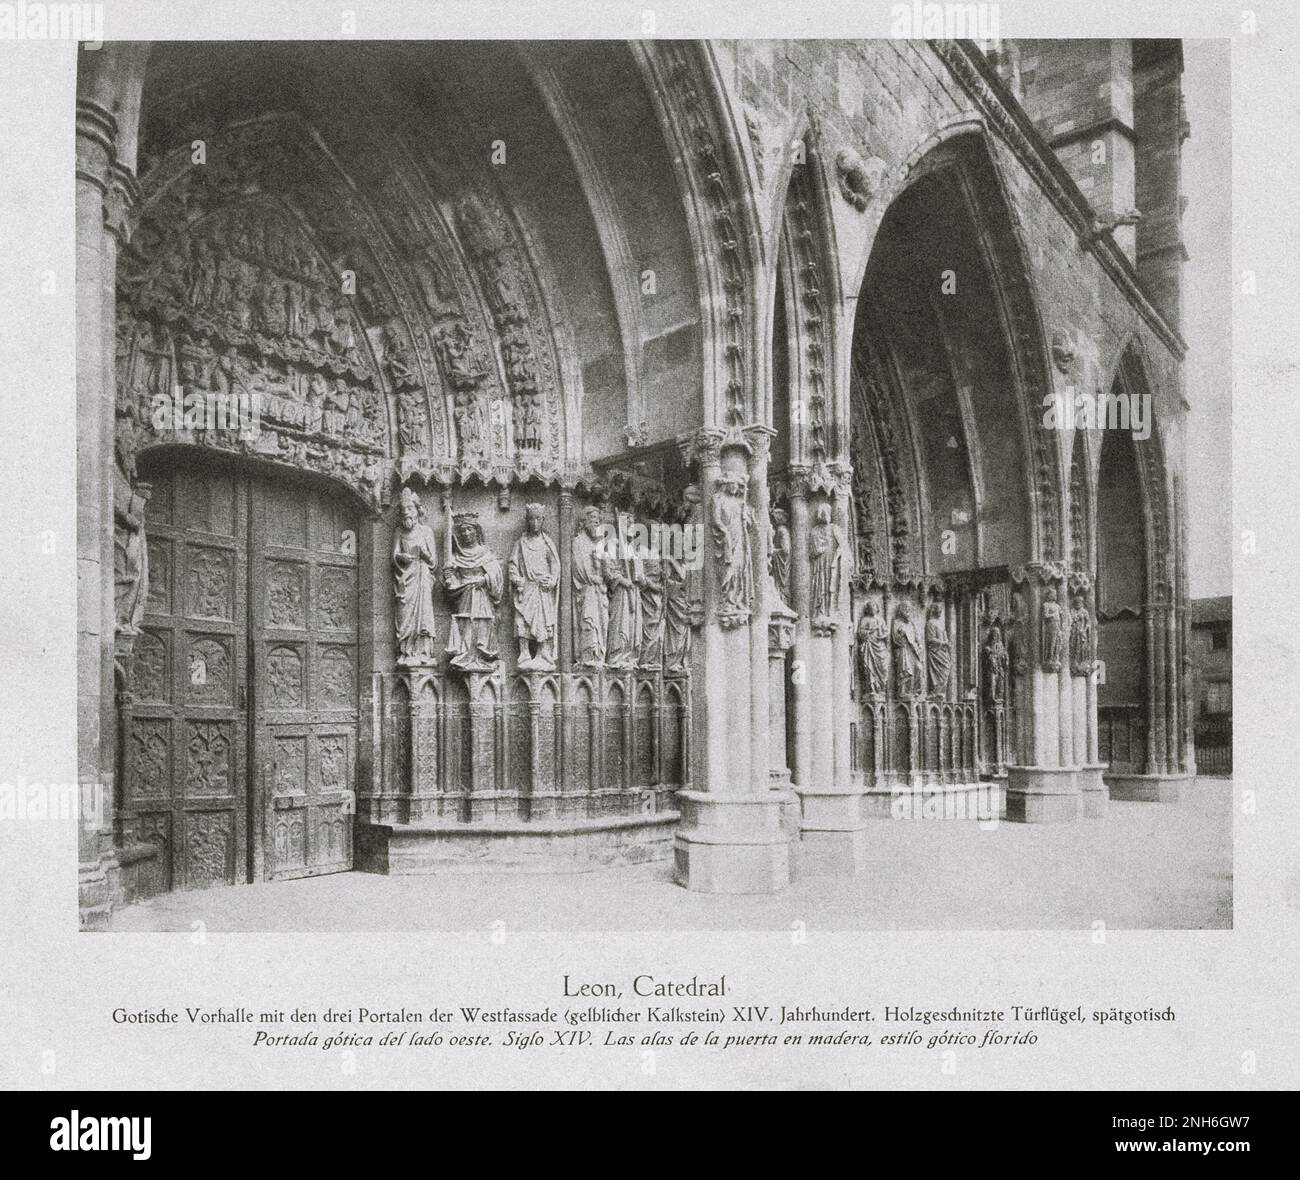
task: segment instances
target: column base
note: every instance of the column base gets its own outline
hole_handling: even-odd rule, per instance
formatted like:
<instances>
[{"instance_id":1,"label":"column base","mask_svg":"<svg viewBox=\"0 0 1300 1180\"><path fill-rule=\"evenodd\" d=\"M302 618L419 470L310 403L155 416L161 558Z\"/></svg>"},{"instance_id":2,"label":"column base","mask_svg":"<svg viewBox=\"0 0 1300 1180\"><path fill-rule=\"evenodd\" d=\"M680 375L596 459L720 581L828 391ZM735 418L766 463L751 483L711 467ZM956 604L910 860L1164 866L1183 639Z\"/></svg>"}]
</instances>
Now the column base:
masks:
<instances>
[{"instance_id":1,"label":"column base","mask_svg":"<svg viewBox=\"0 0 1300 1180\"><path fill-rule=\"evenodd\" d=\"M683 790L678 796L682 809L682 822L674 842L675 882L693 891L728 894L770 894L784 889L791 881L790 844L782 828L780 792L767 791L756 795L728 795Z\"/></svg>"},{"instance_id":2,"label":"column base","mask_svg":"<svg viewBox=\"0 0 1300 1180\"><path fill-rule=\"evenodd\" d=\"M1109 790L1109 798L1114 801L1139 802L1179 803L1183 785L1190 776L1180 772L1176 775L1108 774L1104 778Z\"/></svg>"},{"instance_id":3,"label":"column base","mask_svg":"<svg viewBox=\"0 0 1300 1180\"><path fill-rule=\"evenodd\" d=\"M853 877L864 871L867 863L867 837L865 815L865 793L860 784L811 790L796 788L801 807L802 867L807 875Z\"/></svg>"},{"instance_id":4,"label":"column base","mask_svg":"<svg viewBox=\"0 0 1300 1180\"><path fill-rule=\"evenodd\" d=\"M1086 818L1103 818L1108 811L1109 794L1103 776L1108 764L1085 764L1078 770L1078 780L1080 791L1080 814Z\"/></svg>"},{"instance_id":5,"label":"column base","mask_svg":"<svg viewBox=\"0 0 1300 1180\"><path fill-rule=\"evenodd\" d=\"M1080 797L1077 767L1054 767L1010 766L1008 770L1006 807L1006 819L1011 822L1034 823L1048 823L1071 822L1078 818Z\"/></svg>"}]
</instances>

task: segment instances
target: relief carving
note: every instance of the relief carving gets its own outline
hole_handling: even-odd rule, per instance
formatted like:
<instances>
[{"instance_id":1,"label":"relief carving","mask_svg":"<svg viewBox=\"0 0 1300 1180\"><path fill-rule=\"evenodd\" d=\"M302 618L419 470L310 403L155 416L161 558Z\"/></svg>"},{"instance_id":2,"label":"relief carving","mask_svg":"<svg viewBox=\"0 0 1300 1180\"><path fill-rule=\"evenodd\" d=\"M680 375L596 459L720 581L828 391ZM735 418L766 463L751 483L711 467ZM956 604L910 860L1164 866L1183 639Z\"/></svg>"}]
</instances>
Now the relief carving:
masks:
<instances>
[{"instance_id":1,"label":"relief carving","mask_svg":"<svg viewBox=\"0 0 1300 1180\"><path fill-rule=\"evenodd\" d=\"M119 634L133 636L139 634L141 621L149 595L149 576L148 551L145 535L145 508L152 490L150 484L138 483L132 490L122 476L115 482L114 503L114 580L117 630Z\"/></svg>"}]
</instances>

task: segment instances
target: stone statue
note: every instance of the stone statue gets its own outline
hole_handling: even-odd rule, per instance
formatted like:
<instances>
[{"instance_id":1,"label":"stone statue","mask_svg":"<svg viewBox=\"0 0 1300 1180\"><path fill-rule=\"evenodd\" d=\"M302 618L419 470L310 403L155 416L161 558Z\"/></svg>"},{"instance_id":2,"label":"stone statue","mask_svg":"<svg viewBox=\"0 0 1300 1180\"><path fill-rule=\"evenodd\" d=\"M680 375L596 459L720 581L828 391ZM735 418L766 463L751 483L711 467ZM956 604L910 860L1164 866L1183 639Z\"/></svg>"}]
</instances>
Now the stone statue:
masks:
<instances>
[{"instance_id":1,"label":"stone statue","mask_svg":"<svg viewBox=\"0 0 1300 1180\"><path fill-rule=\"evenodd\" d=\"M769 544L769 571L781 602L787 609L790 605L790 576L791 536L786 510L774 508L770 512L771 524Z\"/></svg>"},{"instance_id":2,"label":"stone statue","mask_svg":"<svg viewBox=\"0 0 1300 1180\"><path fill-rule=\"evenodd\" d=\"M574 624L578 662L582 666L592 668L603 667L605 659L609 604L604 562L603 529L599 509L589 506L582 514L581 527L572 544L572 565Z\"/></svg>"},{"instance_id":3,"label":"stone statue","mask_svg":"<svg viewBox=\"0 0 1300 1180\"><path fill-rule=\"evenodd\" d=\"M642 571L639 557L630 551L630 546L624 531L624 520L620 515L614 541L615 551L605 553L605 570L609 591L609 615L606 666L612 668L631 668L636 663L642 628L640 590Z\"/></svg>"},{"instance_id":4,"label":"stone statue","mask_svg":"<svg viewBox=\"0 0 1300 1180\"><path fill-rule=\"evenodd\" d=\"M690 484L683 490L685 517L684 527L691 542L683 551L703 554L703 518L702 495L698 485ZM687 611L690 627L702 626L704 615L703 564L702 558L682 567L685 579L685 590L687 602Z\"/></svg>"},{"instance_id":5,"label":"stone statue","mask_svg":"<svg viewBox=\"0 0 1300 1180\"><path fill-rule=\"evenodd\" d=\"M942 604L935 602L928 608L925 630L928 691L934 695L943 695L947 688L951 663L951 648Z\"/></svg>"},{"instance_id":6,"label":"stone statue","mask_svg":"<svg viewBox=\"0 0 1300 1180\"><path fill-rule=\"evenodd\" d=\"M888 626L873 602L867 602L859 624L857 637L860 663L865 686L869 694L884 694L887 688L889 668L889 641Z\"/></svg>"},{"instance_id":7,"label":"stone statue","mask_svg":"<svg viewBox=\"0 0 1300 1180\"><path fill-rule=\"evenodd\" d=\"M984 673L984 688L987 703L991 705L1004 702L1006 698L1007 679L1009 663L1009 653L1003 641L1001 626L996 620L990 627L983 649Z\"/></svg>"},{"instance_id":8,"label":"stone statue","mask_svg":"<svg viewBox=\"0 0 1300 1180\"><path fill-rule=\"evenodd\" d=\"M479 383L486 371L477 353L475 337L465 322L460 319L441 330L437 338L437 346L450 384L457 390L471 389Z\"/></svg>"},{"instance_id":9,"label":"stone statue","mask_svg":"<svg viewBox=\"0 0 1300 1180\"><path fill-rule=\"evenodd\" d=\"M1092 671L1095 660L1095 639L1092 620L1083 595L1079 594L1074 596L1070 617L1070 628L1069 641L1071 672L1075 675L1089 675Z\"/></svg>"},{"instance_id":10,"label":"stone statue","mask_svg":"<svg viewBox=\"0 0 1300 1180\"><path fill-rule=\"evenodd\" d=\"M665 586L667 574L664 561L653 547L646 554L641 562L641 577L639 582L641 627L637 666L644 671L658 671L662 665L664 656L665 614Z\"/></svg>"},{"instance_id":11,"label":"stone statue","mask_svg":"<svg viewBox=\"0 0 1300 1180\"><path fill-rule=\"evenodd\" d=\"M433 645L436 632L432 595L436 574L436 543L431 529L423 520L423 510L417 495L410 487L405 487L400 496L400 518L393 549L396 607L395 625L399 666L431 665L434 661Z\"/></svg>"},{"instance_id":12,"label":"stone statue","mask_svg":"<svg viewBox=\"0 0 1300 1180\"><path fill-rule=\"evenodd\" d=\"M1040 639L1043 671L1056 671L1061 668L1064 620L1054 587L1049 586L1045 589L1041 608Z\"/></svg>"},{"instance_id":13,"label":"stone statue","mask_svg":"<svg viewBox=\"0 0 1300 1180\"><path fill-rule=\"evenodd\" d=\"M900 603L894 619L891 633L894 665L896 694L900 697L909 697L917 694L922 690L921 679L922 655L921 644L912 620L910 603L905 600Z\"/></svg>"},{"instance_id":14,"label":"stone statue","mask_svg":"<svg viewBox=\"0 0 1300 1180\"><path fill-rule=\"evenodd\" d=\"M689 587L689 575L684 562L670 555L665 555L662 560L663 584L662 663L666 673L679 673L685 671L690 650L691 632L691 605Z\"/></svg>"},{"instance_id":15,"label":"stone statue","mask_svg":"<svg viewBox=\"0 0 1300 1180\"><path fill-rule=\"evenodd\" d=\"M423 446L424 436L424 427L427 414L423 391L418 389L406 389L397 394L397 411L399 444L402 452L417 451Z\"/></svg>"},{"instance_id":16,"label":"stone statue","mask_svg":"<svg viewBox=\"0 0 1300 1180\"><path fill-rule=\"evenodd\" d=\"M556 626L560 570L559 554L553 542L543 529L543 509L541 504L529 503L525 511L525 531L516 542L509 562L508 575L512 591L515 619L515 634L518 644L518 666L519 670L550 671L556 668Z\"/></svg>"},{"instance_id":17,"label":"stone statue","mask_svg":"<svg viewBox=\"0 0 1300 1180\"><path fill-rule=\"evenodd\" d=\"M114 499L114 569L116 628L118 633L131 636L138 635L148 596L148 559L145 532L145 508L152 490L151 485L141 482L132 488L123 476L118 476Z\"/></svg>"},{"instance_id":18,"label":"stone statue","mask_svg":"<svg viewBox=\"0 0 1300 1180\"><path fill-rule=\"evenodd\" d=\"M838 531L833 523L831 505L824 502L817 506L813 524L809 531L810 599L814 631L832 629L835 622L834 616L838 603L842 557L842 547Z\"/></svg>"},{"instance_id":19,"label":"stone statue","mask_svg":"<svg viewBox=\"0 0 1300 1180\"><path fill-rule=\"evenodd\" d=\"M505 587L501 563L488 548L476 513L452 513L449 501L446 506L447 524L443 579L451 604L452 618L447 650L452 666L465 671L488 672L495 670L499 656L494 633L497 607Z\"/></svg>"},{"instance_id":20,"label":"stone statue","mask_svg":"<svg viewBox=\"0 0 1300 1180\"><path fill-rule=\"evenodd\" d=\"M724 628L736 627L748 621L753 601L752 537L754 526L754 514L746 499L748 477L744 474L724 475L716 481L712 501L712 529L719 569L719 621Z\"/></svg>"}]
</instances>

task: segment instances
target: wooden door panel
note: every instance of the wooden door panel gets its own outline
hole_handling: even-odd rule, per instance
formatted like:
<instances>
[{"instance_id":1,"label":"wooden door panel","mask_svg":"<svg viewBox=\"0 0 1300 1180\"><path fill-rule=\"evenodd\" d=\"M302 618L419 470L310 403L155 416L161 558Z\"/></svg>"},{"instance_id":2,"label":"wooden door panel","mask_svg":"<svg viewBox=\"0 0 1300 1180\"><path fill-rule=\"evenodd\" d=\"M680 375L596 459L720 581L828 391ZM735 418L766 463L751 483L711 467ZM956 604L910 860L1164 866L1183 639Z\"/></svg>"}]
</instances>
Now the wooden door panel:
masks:
<instances>
[{"instance_id":1,"label":"wooden door panel","mask_svg":"<svg viewBox=\"0 0 1300 1180\"><path fill-rule=\"evenodd\" d=\"M160 889L192 889L247 880L247 733L241 688L246 674L247 493L242 483L225 473L197 467L149 475L154 485L147 520L150 590L143 626L132 654L133 704L124 761L124 812L137 838L160 846L153 885Z\"/></svg>"},{"instance_id":2,"label":"wooden door panel","mask_svg":"<svg viewBox=\"0 0 1300 1180\"><path fill-rule=\"evenodd\" d=\"M154 484L147 524L150 590L143 627L132 654L133 703L124 754L124 815L136 838L158 845L151 890L200 888L255 879L313 875L351 868L358 716L356 518L347 505L335 497L256 477L244 477L200 463L144 473Z\"/></svg>"},{"instance_id":3,"label":"wooden door panel","mask_svg":"<svg viewBox=\"0 0 1300 1180\"><path fill-rule=\"evenodd\" d=\"M253 489L254 650L259 666L256 688L256 734L261 775L259 812L264 828L260 874L273 880L351 869L357 730L357 577L355 520L345 506L327 495L307 495L297 489L260 482Z\"/></svg>"}]
</instances>

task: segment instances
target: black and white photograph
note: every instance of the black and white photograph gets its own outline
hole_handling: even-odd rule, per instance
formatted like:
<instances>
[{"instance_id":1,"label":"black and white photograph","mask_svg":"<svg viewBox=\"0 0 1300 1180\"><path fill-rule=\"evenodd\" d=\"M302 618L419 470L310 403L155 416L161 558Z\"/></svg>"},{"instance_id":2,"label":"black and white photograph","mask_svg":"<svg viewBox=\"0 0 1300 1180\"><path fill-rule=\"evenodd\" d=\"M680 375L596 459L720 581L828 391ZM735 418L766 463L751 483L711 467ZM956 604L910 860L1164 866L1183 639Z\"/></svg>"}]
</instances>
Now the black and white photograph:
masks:
<instances>
[{"instance_id":1,"label":"black and white photograph","mask_svg":"<svg viewBox=\"0 0 1300 1180\"><path fill-rule=\"evenodd\" d=\"M908 4L777 6L416 4L0 5L2 213L15 261L5 283L9 548L0 749L4 989L15 1006L0 1084L12 1090L514 1089L1271 1090L1296 1083L1295 968L1294 643L1285 605L1293 580L1295 111L1290 90L1300 25L1284 4ZM1126 1150L1243 1151L1116 1104L1080 1140L1105 1159ZM38 1145L150 1156L141 1141L73 1110ZM1123 1148L1118 1127L1176 1146Z\"/></svg>"}]
</instances>

